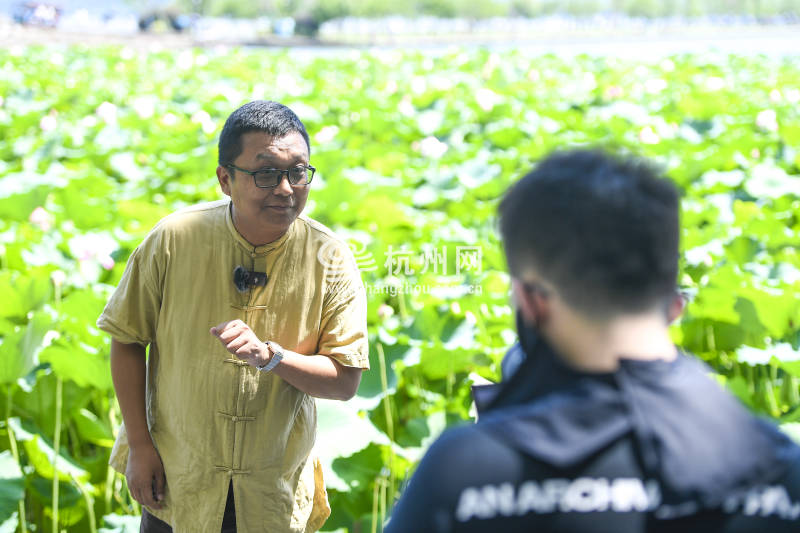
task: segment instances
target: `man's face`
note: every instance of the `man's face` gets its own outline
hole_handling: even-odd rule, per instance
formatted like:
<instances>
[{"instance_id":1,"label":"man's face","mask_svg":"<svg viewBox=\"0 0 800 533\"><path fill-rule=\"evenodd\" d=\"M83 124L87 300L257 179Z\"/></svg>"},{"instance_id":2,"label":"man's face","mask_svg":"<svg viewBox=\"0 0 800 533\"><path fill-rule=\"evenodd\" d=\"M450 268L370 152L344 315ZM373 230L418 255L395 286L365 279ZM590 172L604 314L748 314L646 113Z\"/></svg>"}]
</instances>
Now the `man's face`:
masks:
<instances>
[{"instance_id":1,"label":"man's face","mask_svg":"<svg viewBox=\"0 0 800 533\"><path fill-rule=\"evenodd\" d=\"M234 222L240 233L254 244L265 244L280 237L303 210L306 204L310 186L291 186L285 177L276 187L266 189L257 187L252 176L240 171L221 166L216 170L223 193L231 197L234 213ZM304 139L299 132L292 132L282 137L275 137L263 132L247 132L241 137L242 153L231 163L237 167L250 171L271 168L285 170L296 166L309 164L309 151ZM251 239L264 240L264 237L271 239L263 242L255 242Z\"/></svg>"}]
</instances>

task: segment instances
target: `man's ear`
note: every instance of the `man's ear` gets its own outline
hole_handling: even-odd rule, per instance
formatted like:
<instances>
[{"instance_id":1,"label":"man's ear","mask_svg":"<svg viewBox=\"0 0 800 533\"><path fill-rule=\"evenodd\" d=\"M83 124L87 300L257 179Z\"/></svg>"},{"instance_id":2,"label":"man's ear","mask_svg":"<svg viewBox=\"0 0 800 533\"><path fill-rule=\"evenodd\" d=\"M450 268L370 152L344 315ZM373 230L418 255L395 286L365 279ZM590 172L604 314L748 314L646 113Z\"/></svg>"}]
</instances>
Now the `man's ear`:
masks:
<instances>
[{"instance_id":1,"label":"man's ear","mask_svg":"<svg viewBox=\"0 0 800 533\"><path fill-rule=\"evenodd\" d=\"M512 291L514 299L523 318L526 324L532 326L538 326L547 317L549 309L548 302L539 292L530 290L526 288L524 282L516 278L512 278Z\"/></svg>"},{"instance_id":2,"label":"man's ear","mask_svg":"<svg viewBox=\"0 0 800 533\"><path fill-rule=\"evenodd\" d=\"M686 305L686 299L680 292L676 292L669 304L667 311L667 315L668 323L672 323L676 320L682 315Z\"/></svg>"},{"instance_id":3,"label":"man's ear","mask_svg":"<svg viewBox=\"0 0 800 533\"><path fill-rule=\"evenodd\" d=\"M230 181L233 179L229 172L228 168L221 165L218 165L216 169L216 173L222 192L227 195L231 197L231 192Z\"/></svg>"}]
</instances>

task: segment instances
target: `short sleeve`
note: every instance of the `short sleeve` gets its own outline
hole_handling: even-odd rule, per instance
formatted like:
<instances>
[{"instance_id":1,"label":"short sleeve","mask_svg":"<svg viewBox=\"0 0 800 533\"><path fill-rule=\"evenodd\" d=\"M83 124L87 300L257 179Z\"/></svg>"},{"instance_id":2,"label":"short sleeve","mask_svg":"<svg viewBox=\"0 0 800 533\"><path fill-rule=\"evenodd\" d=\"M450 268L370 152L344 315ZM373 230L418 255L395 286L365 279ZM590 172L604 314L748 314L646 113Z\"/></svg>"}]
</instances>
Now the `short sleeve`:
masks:
<instances>
[{"instance_id":1,"label":"short sleeve","mask_svg":"<svg viewBox=\"0 0 800 533\"><path fill-rule=\"evenodd\" d=\"M97 323L98 328L110 334L114 340L127 344L139 344L145 346L154 341L161 303L160 278L157 258L158 236L150 234L140 246L131 255L119 284L107 304Z\"/></svg>"},{"instance_id":2,"label":"short sleeve","mask_svg":"<svg viewBox=\"0 0 800 533\"><path fill-rule=\"evenodd\" d=\"M349 249L344 244L336 255L338 260L325 271L325 285L326 289L320 326L318 354L331 356L344 366L369 369L367 326L367 304L365 291L358 268Z\"/></svg>"}]
</instances>

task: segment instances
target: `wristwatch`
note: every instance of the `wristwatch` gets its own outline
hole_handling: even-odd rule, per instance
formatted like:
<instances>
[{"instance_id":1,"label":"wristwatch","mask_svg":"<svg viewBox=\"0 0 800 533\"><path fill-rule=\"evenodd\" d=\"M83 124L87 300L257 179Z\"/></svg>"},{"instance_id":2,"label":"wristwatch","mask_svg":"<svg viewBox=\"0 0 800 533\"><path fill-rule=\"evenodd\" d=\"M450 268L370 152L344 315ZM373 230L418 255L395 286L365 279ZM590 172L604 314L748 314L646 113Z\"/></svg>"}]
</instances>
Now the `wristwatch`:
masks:
<instances>
[{"instance_id":1,"label":"wristwatch","mask_svg":"<svg viewBox=\"0 0 800 533\"><path fill-rule=\"evenodd\" d=\"M268 372L272 370L280 363L283 358L283 348L278 344L274 342L270 341L266 341L265 343L271 353L271 357L269 361L264 365L255 367L260 371L263 372Z\"/></svg>"}]
</instances>

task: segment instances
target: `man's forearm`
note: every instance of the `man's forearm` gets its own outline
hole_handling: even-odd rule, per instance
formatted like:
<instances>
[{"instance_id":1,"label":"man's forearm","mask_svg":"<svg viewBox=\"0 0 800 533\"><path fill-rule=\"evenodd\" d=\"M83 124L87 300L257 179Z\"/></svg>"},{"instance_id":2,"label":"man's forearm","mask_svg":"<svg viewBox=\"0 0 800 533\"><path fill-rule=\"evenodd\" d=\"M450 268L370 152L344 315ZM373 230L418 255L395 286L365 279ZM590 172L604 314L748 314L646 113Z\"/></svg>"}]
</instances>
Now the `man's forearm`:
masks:
<instances>
[{"instance_id":1,"label":"man's forearm","mask_svg":"<svg viewBox=\"0 0 800 533\"><path fill-rule=\"evenodd\" d=\"M322 355L303 355L287 350L283 350L283 359L275 368L273 372L298 389L314 397L341 400L348 400L354 396L361 379L362 369L342 365L330 357Z\"/></svg>"},{"instance_id":2,"label":"man's forearm","mask_svg":"<svg viewBox=\"0 0 800 533\"><path fill-rule=\"evenodd\" d=\"M131 447L152 442L147 425L145 400L146 374L146 352L145 347L137 344L124 344L112 339L111 352L111 373L117 397Z\"/></svg>"},{"instance_id":3,"label":"man's forearm","mask_svg":"<svg viewBox=\"0 0 800 533\"><path fill-rule=\"evenodd\" d=\"M340 364L332 358L324 355L302 355L285 349L283 360L273 370L277 375L298 389L314 397L330 399L347 400L354 396L360 382L362 369L349 367ZM271 357L266 343L259 339L246 323L237 318L220 324L210 329L210 334L218 338L228 352L254 366L259 367L267 364Z\"/></svg>"}]
</instances>

